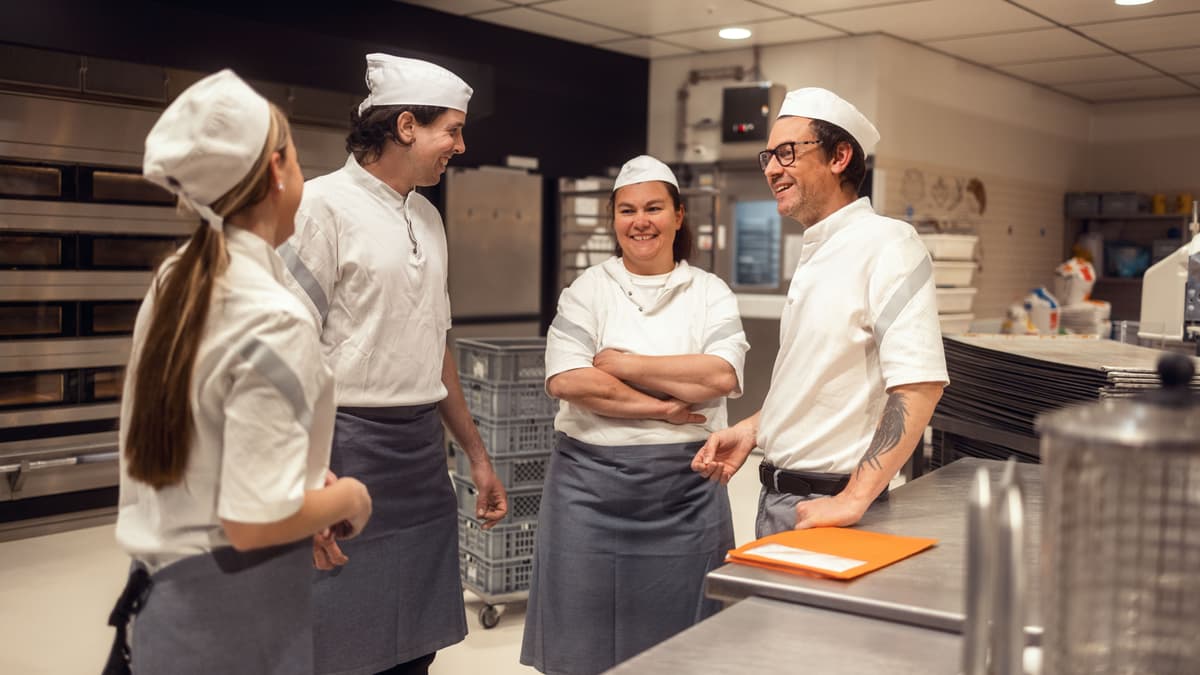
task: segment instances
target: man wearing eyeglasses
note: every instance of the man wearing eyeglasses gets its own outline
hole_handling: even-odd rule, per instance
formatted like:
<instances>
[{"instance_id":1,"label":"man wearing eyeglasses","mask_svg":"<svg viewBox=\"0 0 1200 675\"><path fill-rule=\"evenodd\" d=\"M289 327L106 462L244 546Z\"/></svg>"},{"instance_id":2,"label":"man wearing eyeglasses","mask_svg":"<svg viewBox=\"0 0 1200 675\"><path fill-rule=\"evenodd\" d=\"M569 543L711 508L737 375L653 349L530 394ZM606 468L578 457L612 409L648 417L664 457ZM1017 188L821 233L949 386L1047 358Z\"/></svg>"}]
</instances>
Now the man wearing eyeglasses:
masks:
<instances>
[{"instance_id":1,"label":"man wearing eyeglasses","mask_svg":"<svg viewBox=\"0 0 1200 675\"><path fill-rule=\"evenodd\" d=\"M910 224L875 214L869 199L856 196L866 173L866 158L880 138L873 124L851 104L825 89L807 88L788 92L759 161L781 215L791 216L805 227L802 250L781 318L780 346L763 409L734 426L713 434L693 459L693 469L712 479L727 483L757 445L766 455L758 470L762 484L756 528L759 537L794 528L853 525L873 503L887 498L887 485L913 452L948 381L929 255Z\"/></svg>"}]
</instances>

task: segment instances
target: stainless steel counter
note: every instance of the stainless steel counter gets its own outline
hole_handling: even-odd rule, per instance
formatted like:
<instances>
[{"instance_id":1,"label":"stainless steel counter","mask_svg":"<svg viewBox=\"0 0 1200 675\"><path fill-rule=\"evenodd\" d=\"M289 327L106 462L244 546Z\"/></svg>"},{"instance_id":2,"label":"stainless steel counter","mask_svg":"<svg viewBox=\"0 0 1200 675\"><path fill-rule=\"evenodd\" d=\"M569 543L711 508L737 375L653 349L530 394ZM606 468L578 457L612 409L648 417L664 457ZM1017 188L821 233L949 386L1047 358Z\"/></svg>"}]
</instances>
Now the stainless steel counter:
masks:
<instances>
[{"instance_id":1,"label":"stainless steel counter","mask_svg":"<svg viewBox=\"0 0 1200 675\"><path fill-rule=\"evenodd\" d=\"M843 581L806 577L729 563L707 575L706 595L729 602L757 596L945 631L962 632L965 619L965 564L967 492L977 466L990 468L994 487L998 484L1003 462L964 458L904 485L893 492L889 501L872 507L858 526L866 530L901 535L937 538L938 544L932 549L852 581ZM1031 644L1040 644L1042 620L1038 603L1039 591L1038 550L1042 501L1040 465L1021 464L1016 467L1026 495L1026 544L1025 569L1029 592L1026 607L1026 631Z\"/></svg>"},{"instance_id":2,"label":"stainless steel counter","mask_svg":"<svg viewBox=\"0 0 1200 675\"><path fill-rule=\"evenodd\" d=\"M962 637L956 634L763 598L750 598L733 606L608 671L612 675L651 673L732 675L794 671L835 674L875 673L928 675L959 673Z\"/></svg>"}]
</instances>

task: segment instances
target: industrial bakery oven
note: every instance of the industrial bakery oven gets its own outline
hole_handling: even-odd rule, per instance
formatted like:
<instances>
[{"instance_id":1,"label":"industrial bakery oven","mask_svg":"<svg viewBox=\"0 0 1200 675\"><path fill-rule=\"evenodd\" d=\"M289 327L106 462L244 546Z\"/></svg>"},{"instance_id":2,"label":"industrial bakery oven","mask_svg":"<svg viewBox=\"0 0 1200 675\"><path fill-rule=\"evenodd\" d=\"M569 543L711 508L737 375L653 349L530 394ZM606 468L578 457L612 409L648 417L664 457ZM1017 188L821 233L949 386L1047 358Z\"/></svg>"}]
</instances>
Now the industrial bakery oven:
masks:
<instances>
[{"instance_id":1,"label":"industrial bakery oven","mask_svg":"<svg viewBox=\"0 0 1200 675\"><path fill-rule=\"evenodd\" d=\"M136 313L158 263L185 240L194 224L177 215L171 195L143 180L135 169L76 162L0 158L0 500L14 500L117 485L117 424L124 372Z\"/></svg>"}]
</instances>

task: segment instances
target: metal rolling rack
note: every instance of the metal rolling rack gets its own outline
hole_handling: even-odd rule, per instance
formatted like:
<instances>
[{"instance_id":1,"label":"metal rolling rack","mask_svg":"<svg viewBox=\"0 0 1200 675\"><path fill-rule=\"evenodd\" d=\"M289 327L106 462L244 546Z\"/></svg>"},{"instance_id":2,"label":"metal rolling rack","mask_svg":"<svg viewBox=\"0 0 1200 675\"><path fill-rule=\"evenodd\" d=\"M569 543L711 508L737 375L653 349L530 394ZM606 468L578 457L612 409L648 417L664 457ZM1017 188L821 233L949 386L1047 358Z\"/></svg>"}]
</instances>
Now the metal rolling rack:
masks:
<instances>
[{"instance_id":1,"label":"metal rolling rack","mask_svg":"<svg viewBox=\"0 0 1200 675\"><path fill-rule=\"evenodd\" d=\"M615 248L607 206L611 191L612 179L564 179L559 180L558 215L560 227L558 280L560 290L568 286L587 268L600 263L612 255ZM682 188L681 196L693 234L693 253L689 263L713 272L715 260L715 232L719 193L714 188Z\"/></svg>"},{"instance_id":2,"label":"metal rolling rack","mask_svg":"<svg viewBox=\"0 0 1200 675\"><path fill-rule=\"evenodd\" d=\"M487 630L499 623L501 605L527 600L531 580L535 535L544 479L553 445L553 420L558 404L543 391L545 338L490 338L457 340L457 363L467 404L490 455L496 474L508 492L508 516L491 530L482 530L483 522L473 517L477 494L470 480L470 464L465 452L452 443L450 448L456 462L452 474L459 507L459 544L460 569L463 585L486 603L479 613L480 624Z\"/></svg>"}]
</instances>

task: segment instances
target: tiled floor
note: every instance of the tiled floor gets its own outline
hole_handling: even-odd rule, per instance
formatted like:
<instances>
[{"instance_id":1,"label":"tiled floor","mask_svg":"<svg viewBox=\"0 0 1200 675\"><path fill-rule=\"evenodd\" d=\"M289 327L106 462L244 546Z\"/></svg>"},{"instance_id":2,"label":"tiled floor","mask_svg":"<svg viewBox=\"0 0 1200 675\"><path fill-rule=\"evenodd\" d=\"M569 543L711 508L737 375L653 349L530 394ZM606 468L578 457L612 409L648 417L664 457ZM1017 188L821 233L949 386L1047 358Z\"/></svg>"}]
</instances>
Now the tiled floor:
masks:
<instances>
[{"instance_id":1,"label":"tiled floor","mask_svg":"<svg viewBox=\"0 0 1200 675\"><path fill-rule=\"evenodd\" d=\"M117 547L113 538L113 526L109 525L0 544L0 673L27 675L90 675L99 672L112 638L112 630L106 626L107 615L124 581L129 559ZM481 627L477 617L482 603L468 592L467 603L470 633L465 641L440 653L430 672L440 675L485 672L489 675L527 674L537 672L518 663L524 616L523 605L506 606L498 626L487 631ZM739 545L752 539L754 513L757 499L756 458L751 459L729 486L737 541Z\"/></svg>"}]
</instances>

